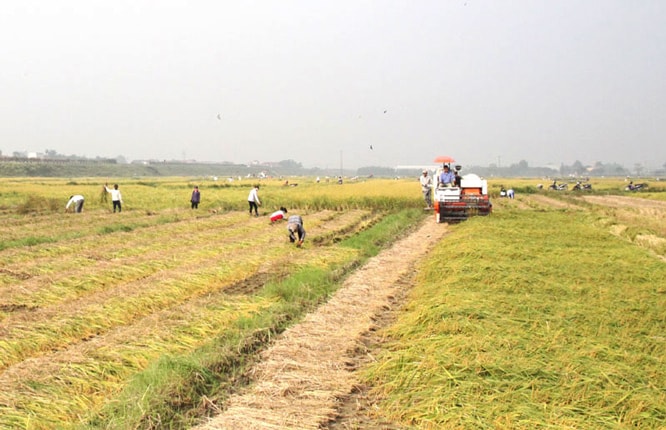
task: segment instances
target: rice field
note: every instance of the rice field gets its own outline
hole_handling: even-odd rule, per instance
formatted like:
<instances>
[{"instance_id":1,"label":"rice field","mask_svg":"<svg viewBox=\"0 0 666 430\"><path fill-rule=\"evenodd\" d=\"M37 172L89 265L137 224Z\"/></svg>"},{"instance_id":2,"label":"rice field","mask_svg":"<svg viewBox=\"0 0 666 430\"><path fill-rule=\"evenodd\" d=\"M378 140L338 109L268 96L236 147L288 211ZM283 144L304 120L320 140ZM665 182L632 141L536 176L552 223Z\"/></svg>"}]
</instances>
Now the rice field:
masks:
<instances>
[{"instance_id":1,"label":"rice field","mask_svg":"<svg viewBox=\"0 0 666 430\"><path fill-rule=\"evenodd\" d=\"M144 428L185 427L213 410L206 409L206 402L226 394L225 381L239 376L248 360L276 334L324 299L348 270L408 230L402 225L389 228L366 247L344 242L370 233L390 214L408 225L423 216L417 199L419 192L406 194L399 189L415 188L410 182L361 182L340 186L326 183L284 187L281 181L261 181L261 217L251 217L247 211L247 195L254 182L222 184L176 178L154 180L117 180L123 196L123 211L115 214L101 184L89 180L9 179L0 181L0 387L0 428L40 429L61 428ZM285 222L271 224L267 215L282 205L303 216L308 235L303 250L288 242ZM64 213L64 206L72 193L86 196L83 213ZM202 189L202 203L197 210L190 209L189 198L193 184ZM170 404L172 398L187 397L180 405ZM191 369L172 369L185 360ZM204 387L197 386L204 374L210 375ZM141 390L139 400L133 390Z\"/></svg>"},{"instance_id":2,"label":"rice field","mask_svg":"<svg viewBox=\"0 0 666 430\"><path fill-rule=\"evenodd\" d=\"M123 213L112 213L110 200L97 179L0 179L0 429L131 429L186 428L219 411L230 394L252 382L247 370L278 334L326 300L349 273L425 219L418 180L363 180L340 185L303 178L260 181L261 217L249 216L246 199L253 181L220 182L205 178L151 178L109 179L123 192ZM451 232L416 269L417 276L404 309L382 335L389 341L373 354L377 362L360 372L381 407L369 412L405 428L666 428L666 321L664 192L651 184L650 193L623 193L620 180L599 181L589 193L549 192L537 188L538 180L497 180L489 183L495 209L493 215L449 227ZM285 223L271 225L267 215L282 206L303 216L308 237L302 250L289 243ZM72 193L85 195L84 213L64 213L65 204ZM201 188L202 202L197 210L190 209L189 196L194 184ZM501 184L517 190L516 200L497 199Z\"/></svg>"},{"instance_id":3,"label":"rice field","mask_svg":"<svg viewBox=\"0 0 666 430\"><path fill-rule=\"evenodd\" d=\"M666 429L666 263L663 245L648 244L626 231L634 230L664 241L663 221L666 208L663 203L623 196L581 196L545 193L518 195L517 200L495 199L495 213L488 219L477 218L452 227L453 233L433 250L430 260L422 264L415 286L395 324L380 333L383 342L375 354L376 361L363 371L363 382L371 387L372 398L379 399L372 412L376 418L408 428L430 429L451 428L518 428L621 428Z\"/></svg>"}]
</instances>

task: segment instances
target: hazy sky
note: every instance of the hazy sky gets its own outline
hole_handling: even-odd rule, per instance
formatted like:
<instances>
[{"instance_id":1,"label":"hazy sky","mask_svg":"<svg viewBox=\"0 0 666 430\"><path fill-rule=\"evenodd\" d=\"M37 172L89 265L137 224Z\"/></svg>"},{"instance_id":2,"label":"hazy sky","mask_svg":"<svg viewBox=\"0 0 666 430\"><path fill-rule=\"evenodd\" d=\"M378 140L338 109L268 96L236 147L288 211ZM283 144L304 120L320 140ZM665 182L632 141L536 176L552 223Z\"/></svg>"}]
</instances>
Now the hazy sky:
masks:
<instances>
[{"instance_id":1,"label":"hazy sky","mask_svg":"<svg viewBox=\"0 0 666 430\"><path fill-rule=\"evenodd\" d=\"M3 3L0 18L0 149L6 156L15 151L43 152L49 148L63 154L125 158L188 159L237 162L295 160L307 167L345 167L429 164L436 155L450 155L463 164L512 164L524 159L531 165L612 162L658 167L666 163L666 0L433 0L273 1L23 0Z\"/></svg>"}]
</instances>

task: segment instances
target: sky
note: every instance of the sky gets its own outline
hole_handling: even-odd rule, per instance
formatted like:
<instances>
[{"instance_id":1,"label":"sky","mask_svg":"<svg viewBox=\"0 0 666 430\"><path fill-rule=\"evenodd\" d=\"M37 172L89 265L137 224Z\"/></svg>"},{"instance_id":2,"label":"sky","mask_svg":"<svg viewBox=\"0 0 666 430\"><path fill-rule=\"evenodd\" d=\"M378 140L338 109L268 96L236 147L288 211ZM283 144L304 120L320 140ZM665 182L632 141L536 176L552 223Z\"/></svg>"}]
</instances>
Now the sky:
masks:
<instances>
[{"instance_id":1,"label":"sky","mask_svg":"<svg viewBox=\"0 0 666 430\"><path fill-rule=\"evenodd\" d=\"M525 159L530 166L570 164L618 163L627 166L662 167L666 162L666 0L338 0L334 1L172 0L24 0L4 3L0 17L0 146L1 153L55 151L61 154L138 159L221 161L240 163L294 160L306 167L345 168L430 164L436 156L449 155L464 165L510 165Z\"/></svg>"}]
</instances>

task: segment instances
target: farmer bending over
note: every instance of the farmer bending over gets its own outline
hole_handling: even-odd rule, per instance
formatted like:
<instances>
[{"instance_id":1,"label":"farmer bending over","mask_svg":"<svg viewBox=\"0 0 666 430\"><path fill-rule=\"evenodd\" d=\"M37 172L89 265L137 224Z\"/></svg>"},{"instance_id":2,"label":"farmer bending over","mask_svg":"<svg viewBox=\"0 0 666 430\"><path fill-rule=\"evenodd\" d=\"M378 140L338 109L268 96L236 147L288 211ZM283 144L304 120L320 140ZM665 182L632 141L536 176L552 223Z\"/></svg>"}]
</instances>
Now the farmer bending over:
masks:
<instances>
[{"instance_id":1,"label":"farmer bending over","mask_svg":"<svg viewBox=\"0 0 666 430\"><path fill-rule=\"evenodd\" d=\"M288 223L287 227L289 232L289 239L291 243L295 242L297 247L300 247L302 245L306 235L303 225L303 221L301 216L297 215L293 215L288 218ZM296 243L296 234L298 235L298 241Z\"/></svg>"}]
</instances>

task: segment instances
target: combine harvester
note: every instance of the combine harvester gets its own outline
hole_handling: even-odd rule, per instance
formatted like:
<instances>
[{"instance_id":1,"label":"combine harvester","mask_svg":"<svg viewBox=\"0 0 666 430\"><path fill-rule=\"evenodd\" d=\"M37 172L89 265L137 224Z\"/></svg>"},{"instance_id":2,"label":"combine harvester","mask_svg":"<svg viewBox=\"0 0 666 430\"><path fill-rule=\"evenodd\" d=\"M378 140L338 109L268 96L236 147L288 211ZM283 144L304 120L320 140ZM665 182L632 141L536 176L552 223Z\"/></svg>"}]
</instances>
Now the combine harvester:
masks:
<instances>
[{"instance_id":1,"label":"combine harvester","mask_svg":"<svg viewBox=\"0 0 666 430\"><path fill-rule=\"evenodd\" d=\"M455 161L450 157L443 156L435 158L435 162L442 163L442 167L437 169L434 187L434 210L437 223L450 222L457 222L465 220L471 216L482 216L489 215L492 211L492 204L488 195L487 181L474 174L459 175L461 165L456 165L451 169L451 164ZM439 179L445 165L455 173L456 182L450 185L440 184Z\"/></svg>"}]
</instances>

